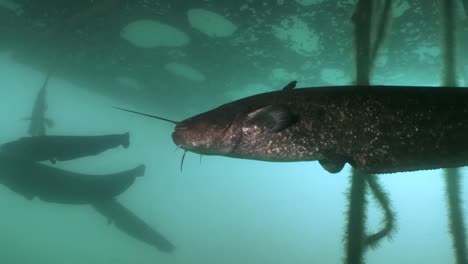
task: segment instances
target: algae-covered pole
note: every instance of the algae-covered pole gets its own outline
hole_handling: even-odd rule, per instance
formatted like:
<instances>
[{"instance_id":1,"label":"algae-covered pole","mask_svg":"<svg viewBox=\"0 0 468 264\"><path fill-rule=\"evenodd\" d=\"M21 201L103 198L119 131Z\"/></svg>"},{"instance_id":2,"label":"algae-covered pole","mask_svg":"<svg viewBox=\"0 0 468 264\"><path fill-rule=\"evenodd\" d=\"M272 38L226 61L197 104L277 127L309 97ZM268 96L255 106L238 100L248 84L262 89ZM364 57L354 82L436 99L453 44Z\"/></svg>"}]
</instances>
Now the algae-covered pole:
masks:
<instances>
[{"instance_id":1,"label":"algae-covered pole","mask_svg":"<svg viewBox=\"0 0 468 264\"><path fill-rule=\"evenodd\" d=\"M378 26L375 39L372 45L372 51L370 60L371 68L374 64L375 60L377 56L377 53L383 42L387 34L387 30L389 26L391 15L392 0L384 0L384 4L383 9L381 16L381 18L378 22Z\"/></svg>"},{"instance_id":2,"label":"algae-covered pole","mask_svg":"<svg viewBox=\"0 0 468 264\"><path fill-rule=\"evenodd\" d=\"M348 221L346 229L346 253L345 264L359 264L363 263L365 234L366 204L365 192L366 184L365 175L353 169L351 177L351 185L349 193L348 217ZM356 60L356 81L358 85L369 85L370 70L371 62L371 34L372 0L359 0L352 18L354 25Z\"/></svg>"},{"instance_id":3,"label":"algae-covered pole","mask_svg":"<svg viewBox=\"0 0 468 264\"><path fill-rule=\"evenodd\" d=\"M464 222L462 206L460 181L461 175L459 169L446 169L444 175L446 187L447 200L448 204L449 214L449 226L452 237L453 243L452 241L457 264L464 264L468 263L466 251L466 239Z\"/></svg>"},{"instance_id":4,"label":"algae-covered pole","mask_svg":"<svg viewBox=\"0 0 468 264\"><path fill-rule=\"evenodd\" d=\"M358 264L363 263L365 234L365 226L366 194L365 190L366 186L366 175L361 173L356 170L352 170L351 181L351 186L349 194L348 216L348 220L346 232L347 239L346 244L346 255L345 264Z\"/></svg>"},{"instance_id":5,"label":"algae-covered pole","mask_svg":"<svg viewBox=\"0 0 468 264\"><path fill-rule=\"evenodd\" d=\"M356 78L357 84L362 85L369 85L369 80L371 64L371 24L373 4L372 0L359 0L352 18L354 25L355 44L356 58Z\"/></svg>"},{"instance_id":6,"label":"algae-covered pole","mask_svg":"<svg viewBox=\"0 0 468 264\"><path fill-rule=\"evenodd\" d=\"M349 198L348 220L346 230L346 253L345 264L360 264L364 262L364 254L367 247L375 247L381 239L387 236L393 231L394 223L394 218L393 213L390 208L390 203L387 195L380 186L374 175L367 175L353 169L351 177L351 185L348 200ZM356 81L358 85L368 86L370 83L371 70L379 49L385 37L390 19L391 4L391 0L385 0L382 13L378 24L375 42L371 41L373 4L372 0L360 0L357 4L352 20L354 24L356 59ZM379 231L369 236L365 235L366 217L366 184L367 182L374 196L384 212L385 226Z\"/></svg>"},{"instance_id":7,"label":"algae-covered pole","mask_svg":"<svg viewBox=\"0 0 468 264\"><path fill-rule=\"evenodd\" d=\"M458 46L463 48L457 48L457 52L458 52L462 53L457 55L461 60L457 62L458 67L461 67L462 74L464 81L464 85L467 86L468 84L468 54L464 48L468 46L468 22L467 24L468 18L468 0L462 0L463 6L465 13L465 18L464 22L466 22L462 25L461 25L460 29L462 33L462 34L457 35L461 38L457 39Z\"/></svg>"},{"instance_id":8,"label":"algae-covered pole","mask_svg":"<svg viewBox=\"0 0 468 264\"><path fill-rule=\"evenodd\" d=\"M450 233L452 234L453 246L457 264L464 264L468 263L466 248L466 239L462 205L460 179L461 175L459 169L446 169L444 175L446 187L446 191L449 213L449 223ZM454 6L455 2L452 0L441 0L442 32L443 72L443 86L456 86L455 36ZM465 0L463 4L467 4Z\"/></svg>"},{"instance_id":9,"label":"algae-covered pole","mask_svg":"<svg viewBox=\"0 0 468 264\"><path fill-rule=\"evenodd\" d=\"M455 3L454 0L441 0L440 2L441 6L442 30L441 36L442 40L443 76L443 86L456 86L456 71L455 48L455 18L454 20L455 11L454 7Z\"/></svg>"}]
</instances>

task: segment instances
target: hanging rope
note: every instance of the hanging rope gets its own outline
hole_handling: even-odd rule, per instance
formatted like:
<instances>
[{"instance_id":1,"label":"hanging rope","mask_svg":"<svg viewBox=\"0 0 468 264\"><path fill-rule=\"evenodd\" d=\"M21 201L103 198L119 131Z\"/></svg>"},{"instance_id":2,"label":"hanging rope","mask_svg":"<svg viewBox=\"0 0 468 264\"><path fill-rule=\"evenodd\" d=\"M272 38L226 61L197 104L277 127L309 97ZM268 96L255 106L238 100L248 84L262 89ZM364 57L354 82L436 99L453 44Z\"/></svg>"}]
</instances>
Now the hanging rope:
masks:
<instances>
[{"instance_id":1,"label":"hanging rope","mask_svg":"<svg viewBox=\"0 0 468 264\"><path fill-rule=\"evenodd\" d=\"M374 175L367 175L366 179L367 183L370 188L372 196L375 198L384 216L383 218L384 226L381 230L374 233L366 237L365 245L371 248L376 248L381 240L386 237L390 238L395 229L395 214L391 209L391 205L390 200L388 194L384 191L382 187L378 181L378 178Z\"/></svg>"}]
</instances>

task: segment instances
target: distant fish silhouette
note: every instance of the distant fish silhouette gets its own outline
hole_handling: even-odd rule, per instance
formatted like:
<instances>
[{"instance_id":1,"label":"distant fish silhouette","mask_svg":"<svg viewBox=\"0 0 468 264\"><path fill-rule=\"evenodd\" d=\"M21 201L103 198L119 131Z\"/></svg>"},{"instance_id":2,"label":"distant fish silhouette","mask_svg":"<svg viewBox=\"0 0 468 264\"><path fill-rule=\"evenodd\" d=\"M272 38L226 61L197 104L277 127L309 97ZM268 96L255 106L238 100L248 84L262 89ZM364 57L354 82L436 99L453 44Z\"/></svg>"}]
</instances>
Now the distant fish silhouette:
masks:
<instances>
[{"instance_id":1,"label":"distant fish silhouette","mask_svg":"<svg viewBox=\"0 0 468 264\"><path fill-rule=\"evenodd\" d=\"M171 252L175 250L175 246L161 234L156 231L132 212L114 199L93 203L93 206L98 212L107 217L110 223L113 223L117 228L131 236L141 241L151 245L164 252Z\"/></svg>"},{"instance_id":2,"label":"distant fish silhouette","mask_svg":"<svg viewBox=\"0 0 468 264\"><path fill-rule=\"evenodd\" d=\"M32 113L30 118L27 118L27 120L30 120L30 123L28 131L29 135L34 136L42 136L46 134L46 127L52 127L54 124L52 120L46 118L45 113L47 109L47 104L46 100L47 90L46 90L49 78L50 78L50 72L48 72L44 83L41 89L40 89L36 98Z\"/></svg>"},{"instance_id":3,"label":"distant fish silhouette","mask_svg":"<svg viewBox=\"0 0 468 264\"><path fill-rule=\"evenodd\" d=\"M70 204L80 204L91 203L99 201L108 200L120 194L129 188L133 183L136 177L144 175L145 169L145 165L140 165L132 169L116 173L103 175L95 175L83 174L71 172L34 162L13 158L6 156L0 156L0 183L28 199L33 199L35 196L44 201L57 203Z\"/></svg>"},{"instance_id":4,"label":"distant fish silhouette","mask_svg":"<svg viewBox=\"0 0 468 264\"><path fill-rule=\"evenodd\" d=\"M49 160L53 162L69 160L82 157L96 155L106 150L120 146L128 149L129 143L129 133L125 133L123 134L119 134L92 136L44 136L24 137L17 140L0 145L0 152L10 156L32 161L45 161Z\"/></svg>"}]
</instances>

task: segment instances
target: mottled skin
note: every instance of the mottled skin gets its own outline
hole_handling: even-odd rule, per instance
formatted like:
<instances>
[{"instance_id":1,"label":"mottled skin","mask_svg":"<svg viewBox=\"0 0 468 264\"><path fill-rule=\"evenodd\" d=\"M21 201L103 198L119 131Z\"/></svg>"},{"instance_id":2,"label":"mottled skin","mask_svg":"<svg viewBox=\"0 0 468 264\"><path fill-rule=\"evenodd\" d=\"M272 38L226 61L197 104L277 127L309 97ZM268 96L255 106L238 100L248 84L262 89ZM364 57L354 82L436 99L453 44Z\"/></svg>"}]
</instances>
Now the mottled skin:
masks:
<instances>
[{"instance_id":1,"label":"mottled skin","mask_svg":"<svg viewBox=\"0 0 468 264\"><path fill-rule=\"evenodd\" d=\"M175 144L186 150L205 155L220 155L238 158L271 161L300 161L317 160L339 164L349 163L355 168L367 173L388 173L463 166L468 165L468 89L458 88L377 86L369 87L342 86L293 89L260 94L229 103L212 110L187 119L178 124L172 136ZM295 121L283 130L271 132L249 119L248 114L254 111L272 105L283 105L289 110Z\"/></svg>"},{"instance_id":2,"label":"mottled skin","mask_svg":"<svg viewBox=\"0 0 468 264\"><path fill-rule=\"evenodd\" d=\"M129 133L122 134L118 134L91 136L44 136L24 137L17 140L0 145L0 153L10 156L33 161L45 161L50 160L54 162L57 161L64 161L82 157L96 155L106 150L120 146L127 148L129 145Z\"/></svg>"}]
</instances>

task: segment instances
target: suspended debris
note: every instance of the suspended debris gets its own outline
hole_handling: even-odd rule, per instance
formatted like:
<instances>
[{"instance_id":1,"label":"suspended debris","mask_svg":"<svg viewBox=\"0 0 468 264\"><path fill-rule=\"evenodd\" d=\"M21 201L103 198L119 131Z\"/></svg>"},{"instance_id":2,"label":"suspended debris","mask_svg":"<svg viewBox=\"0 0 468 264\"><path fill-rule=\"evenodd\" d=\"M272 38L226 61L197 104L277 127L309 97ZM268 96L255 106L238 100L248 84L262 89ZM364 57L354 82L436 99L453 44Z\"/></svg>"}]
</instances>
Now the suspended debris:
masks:
<instances>
[{"instance_id":1,"label":"suspended debris","mask_svg":"<svg viewBox=\"0 0 468 264\"><path fill-rule=\"evenodd\" d=\"M233 24L230 20L214 12L203 9L190 9L187 13L188 18L190 25L194 28L211 37L226 37L230 36L237 30L237 26Z\"/></svg>"},{"instance_id":2,"label":"suspended debris","mask_svg":"<svg viewBox=\"0 0 468 264\"><path fill-rule=\"evenodd\" d=\"M122 38L126 40L136 47L143 48L166 47L178 47L186 45L191 41L188 35L182 31L170 25L165 24L152 20L138 20L133 22L132 22L123 28L120 34Z\"/></svg>"},{"instance_id":3,"label":"suspended debris","mask_svg":"<svg viewBox=\"0 0 468 264\"><path fill-rule=\"evenodd\" d=\"M276 83L283 83L283 84L291 81L292 80L296 80L300 78L300 76L299 74L295 72L291 72L284 68L273 68L269 76L269 80L270 80Z\"/></svg>"},{"instance_id":4,"label":"suspended debris","mask_svg":"<svg viewBox=\"0 0 468 264\"><path fill-rule=\"evenodd\" d=\"M0 8L4 8L9 10L13 12L18 16L23 14L23 10L20 4L19 4L12 0L0 0Z\"/></svg>"},{"instance_id":5,"label":"suspended debris","mask_svg":"<svg viewBox=\"0 0 468 264\"><path fill-rule=\"evenodd\" d=\"M138 91L142 89L141 85L140 85L139 81L134 78L126 76L119 76L114 79L119 83L119 84L130 90Z\"/></svg>"},{"instance_id":6,"label":"suspended debris","mask_svg":"<svg viewBox=\"0 0 468 264\"><path fill-rule=\"evenodd\" d=\"M395 18L397 18L401 16L408 11L411 7L409 2L405 0L398 0L394 2L394 8L392 13L392 17Z\"/></svg>"},{"instance_id":7,"label":"suspended debris","mask_svg":"<svg viewBox=\"0 0 468 264\"><path fill-rule=\"evenodd\" d=\"M309 56L317 54L320 47L320 37L316 34L315 30L309 27L308 23L304 22L303 20L296 16L292 16L282 20L279 25L274 25L272 29L273 35L280 40L289 48L302 55Z\"/></svg>"},{"instance_id":8,"label":"suspended debris","mask_svg":"<svg viewBox=\"0 0 468 264\"><path fill-rule=\"evenodd\" d=\"M249 84L244 87L241 89L234 89L230 90L225 93L226 98L230 99L231 100L236 100L249 96L261 93L274 91L276 89L273 89L273 88L260 83L252 83L254 84ZM277 90L281 88L282 87L277 87L276 91Z\"/></svg>"},{"instance_id":9,"label":"suspended debris","mask_svg":"<svg viewBox=\"0 0 468 264\"><path fill-rule=\"evenodd\" d=\"M345 84L350 83L351 79L352 78L343 71L343 70L332 68L325 68L321 70L320 74L321 80L331 85L341 85Z\"/></svg>"},{"instance_id":10,"label":"suspended debris","mask_svg":"<svg viewBox=\"0 0 468 264\"><path fill-rule=\"evenodd\" d=\"M185 78L185 79L193 81L202 81L206 80L206 77L202 73L190 66L185 64L177 63L169 63L164 66L165 69L169 72L179 77Z\"/></svg>"},{"instance_id":11,"label":"suspended debris","mask_svg":"<svg viewBox=\"0 0 468 264\"><path fill-rule=\"evenodd\" d=\"M323 0L295 0L297 4L304 6L308 6L322 3L323 2L325 1Z\"/></svg>"}]
</instances>

